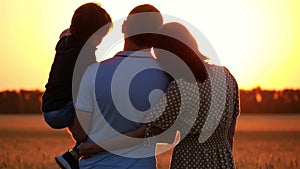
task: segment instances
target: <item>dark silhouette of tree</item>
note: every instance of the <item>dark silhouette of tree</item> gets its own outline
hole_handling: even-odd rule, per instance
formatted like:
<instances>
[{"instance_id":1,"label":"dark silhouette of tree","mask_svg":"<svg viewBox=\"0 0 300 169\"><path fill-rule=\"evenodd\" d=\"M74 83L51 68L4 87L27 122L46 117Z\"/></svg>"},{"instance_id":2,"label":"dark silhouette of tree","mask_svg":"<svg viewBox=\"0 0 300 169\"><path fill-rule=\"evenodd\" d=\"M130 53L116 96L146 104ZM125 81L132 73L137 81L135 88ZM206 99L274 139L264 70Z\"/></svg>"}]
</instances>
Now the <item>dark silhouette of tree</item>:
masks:
<instances>
[{"instance_id":1,"label":"dark silhouette of tree","mask_svg":"<svg viewBox=\"0 0 300 169\"><path fill-rule=\"evenodd\" d=\"M13 91L4 91L6 92L2 92L0 96L0 108L1 112L14 113L20 113L19 104L20 106L20 101L18 93L17 93Z\"/></svg>"},{"instance_id":2,"label":"dark silhouette of tree","mask_svg":"<svg viewBox=\"0 0 300 169\"><path fill-rule=\"evenodd\" d=\"M287 89L279 91L271 90L263 90L258 87L251 90L240 90L240 105L242 114L283 114L300 114L300 90L295 90ZM19 91L4 91L0 92L0 114L40 114L41 97L44 92L36 90L32 91L21 90Z\"/></svg>"},{"instance_id":3,"label":"dark silhouette of tree","mask_svg":"<svg viewBox=\"0 0 300 169\"><path fill-rule=\"evenodd\" d=\"M33 91L28 91L22 90L18 92L16 91L5 91L0 93L0 114L25 114L40 113L40 109L42 92L37 90Z\"/></svg>"},{"instance_id":4,"label":"dark silhouette of tree","mask_svg":"<svg viewBox=\"0 0 300 169\"><path fill-rule=\"evenodd\" d=\"M287 89L282 91L266 90L261 90L259 87L252 90L240 90L241 110L242 113L259 114L296 114L296 113L300 114L300 90L293 90Z\"/></svg>"},{"instance_id":5,"label":"dark silhouette of tree","mask_svg":"<svg viewBox=\"0 0 300 169\"><path fill-rule=\"evenodd\" d=\"M25 112L28 113L36 113L40 111L40 107L41 103L40 99L41 95L41 92L37 91L27 91L21 90L19 94L20 98L20 109Z\"/></svg>"}]
</instances>

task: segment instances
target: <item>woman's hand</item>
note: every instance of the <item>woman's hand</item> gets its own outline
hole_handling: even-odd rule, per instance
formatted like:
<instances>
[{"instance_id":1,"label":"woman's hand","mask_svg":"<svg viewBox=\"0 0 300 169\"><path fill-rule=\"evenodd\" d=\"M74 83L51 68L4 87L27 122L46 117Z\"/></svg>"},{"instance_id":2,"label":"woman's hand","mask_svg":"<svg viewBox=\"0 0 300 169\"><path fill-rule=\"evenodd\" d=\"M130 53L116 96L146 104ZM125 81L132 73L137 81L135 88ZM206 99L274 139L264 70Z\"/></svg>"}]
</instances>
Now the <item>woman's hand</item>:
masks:
<instances>
[{"instance_id":1,"label":"woman's hand","mask_svg":"<svg viewBox=\"0 0 300 169\"><path fill-rule=\"evenodd\" d=\"M85 159L89 158L94 155L98 153L103 152L103 149L95 143L93 142L85 142L81 144L78 147L79 153L83 159Z\"/></svg>"},{"instance_id":2,"label":"woman's hand","mask_svg":"<svg viewBox=\"0 0 300 169\"><path fill-rule=\"evenodd\" d=\"M135 137L139 138L143 138L144 136L145 130L147 126L146 124L142 124L138 130L137 131L137 135Z\"/></svg>"}]
</instances>

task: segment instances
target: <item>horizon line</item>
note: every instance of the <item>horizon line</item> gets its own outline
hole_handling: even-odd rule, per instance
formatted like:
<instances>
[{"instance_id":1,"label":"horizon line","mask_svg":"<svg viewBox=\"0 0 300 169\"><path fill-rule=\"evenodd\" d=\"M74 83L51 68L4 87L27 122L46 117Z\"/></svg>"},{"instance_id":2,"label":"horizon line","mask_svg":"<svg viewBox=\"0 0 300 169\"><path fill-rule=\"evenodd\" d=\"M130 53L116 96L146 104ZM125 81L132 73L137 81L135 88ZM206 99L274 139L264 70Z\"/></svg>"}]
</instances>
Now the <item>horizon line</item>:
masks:
<instances>
[{"instance_id":1,"label":"horizon line","mask_svg":"<svg viewBox=\"0 0 300 169\"><path fill-rule=\"evenodd\" d=\"M257 89L261 90L262 91L277 91L292 90L300 90L300 87L297 88L289 87L278 89L272 88L274 89L267 88L263 88L259 86L255 87L254 87L250 89L248 88L244 88L240 87L239 90L250 91ZM43 92L46 90L44 89L36 88L32 89L21 88L17 89L0 89L0 92L13 91L19 92L22 91L36 91Z\"/></svg>"}]
</instances>

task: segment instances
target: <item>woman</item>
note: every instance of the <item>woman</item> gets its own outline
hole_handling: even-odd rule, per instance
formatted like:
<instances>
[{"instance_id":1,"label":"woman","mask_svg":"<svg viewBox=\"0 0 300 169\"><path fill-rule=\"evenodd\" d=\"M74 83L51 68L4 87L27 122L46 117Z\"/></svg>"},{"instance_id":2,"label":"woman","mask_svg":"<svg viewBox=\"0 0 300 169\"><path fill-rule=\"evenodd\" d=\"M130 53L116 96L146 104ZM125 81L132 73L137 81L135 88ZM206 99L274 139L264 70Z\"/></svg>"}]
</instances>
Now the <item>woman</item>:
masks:
<instances>
[{"instance_id":1,"label":"woman","mask_svg":"<svg viewBox=\"0 0 300 169\"><path fill-rule=\"evenodd\" d=\"M155 135L165 131L180 131L181 136L185 136L176 146L173 152L171 166L172 169L205 168L234 168L234 162L232 154L232 147L234 131L237 117L239 113L239 108L238 87L235 79L225 67L210 65L205 63L206 69L209 77L201 83L201 75L195 73L199 65L197 59L205 60L198 50L197 44L194 38L184 26L178 23L168 23L163 26L161 33L171 35L187 45L178 43L176 40L164 36L158 40L157 47L171 52L178 55L189 67L195 76L195 81L187 77L182 74L176 77L176 81L171 82L165 97L160 100L150 112L148 120L153 122L147 123L146 134L147 137ZM157 58L163 66L172 67L176 67L176 65L170 65L166 64L164 52L156 52ZM163 113L153 121L152 119L162 112L162 109L164 109ZM185 50L187 46L191 49ZM201 56L196 58L195 54Z\"/></svg>"}]
</instances>

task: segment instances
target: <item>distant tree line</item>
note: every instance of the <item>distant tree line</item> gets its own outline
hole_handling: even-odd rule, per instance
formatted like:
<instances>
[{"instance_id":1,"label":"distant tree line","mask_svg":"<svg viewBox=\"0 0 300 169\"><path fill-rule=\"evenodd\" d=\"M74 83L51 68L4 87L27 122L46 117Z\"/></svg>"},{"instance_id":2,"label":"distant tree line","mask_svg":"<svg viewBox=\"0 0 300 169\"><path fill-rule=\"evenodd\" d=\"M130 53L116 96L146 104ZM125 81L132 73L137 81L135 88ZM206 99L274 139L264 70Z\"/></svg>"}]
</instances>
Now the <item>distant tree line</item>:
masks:
<instances>
[{"instance_id":1,"label":"distant tree line","mask_svg":"<svg viewBox=\"0 0 300 169\"><path fill-rule=\"evenodd\" d=\"M296 114L300 114L300 90L296 90L288 89L278 91L270 90L263 90L258 87L252 90L241 90L240 93L240 98L241 112L244 113L253 113L257 114L259 113L276 114L283 113Z\"/></svg>"},{"instance_id":2,"label":"distant tree line","mask_svg":"<svg viewBox=\"0 0 300 169\"><path fill-rule=\"evenodd\" d=\"M35 91L28 91L23 90L19 91L4 91L0 93L0 114L32 114L41 113L40 109L41 101L41 97L43 93L43 92L37 90Z\"/></svg>"},{"instance_id":3,"label":"distant tree line","mask_svg":"<svg viewBox=\"0 0 300 169\"><path fill-rule=\"evenodd\" d=\"M260 88L256 88L252 90L240 90L240 96L241 114L279 114L283 113L287 114L300 114L300 90L291 90L289 89L277 91L273 90L261 90ZM38 90L32 91L20 90L22 91L6 91L0 92L0 114L40 114L41 97L43 92Z\"/></svg>"}]
</instances>

